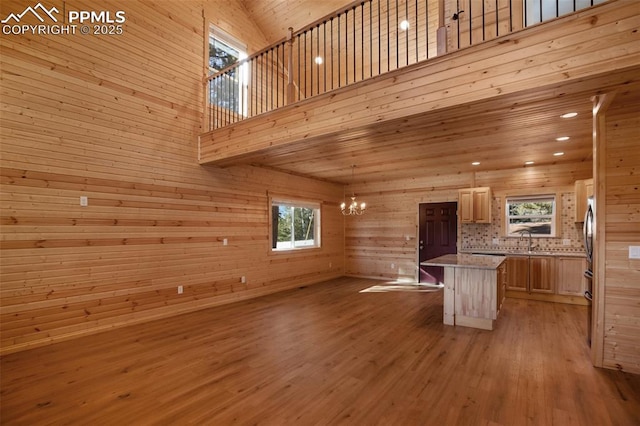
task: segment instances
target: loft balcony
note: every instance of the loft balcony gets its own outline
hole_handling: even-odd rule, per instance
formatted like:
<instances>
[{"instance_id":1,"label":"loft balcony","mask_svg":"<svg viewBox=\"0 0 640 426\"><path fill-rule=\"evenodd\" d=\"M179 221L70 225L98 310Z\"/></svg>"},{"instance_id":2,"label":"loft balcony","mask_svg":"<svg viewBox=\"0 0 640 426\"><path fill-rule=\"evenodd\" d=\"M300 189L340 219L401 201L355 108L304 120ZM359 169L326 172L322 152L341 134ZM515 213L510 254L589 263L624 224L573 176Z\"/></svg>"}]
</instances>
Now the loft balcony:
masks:
<instances>
[{"instance_id":1,"label":"loft balcony","mask_svg":"<svg viewBox=\"0 0 640 426\"><path fill-rule=\"evenodd\" d=\"M441 175L470 171L472 159L482 158L484 166L491 170L512 169L522 166L524 153L539 165L559 160L543 158L560 131L557 116L570 110L580 111L579 118L568 124L577 136L569 161L586 161L591 159L591 96L640 84L640 46L639 39L640 13L633 1L611 0L548 20L526 7L534 1L499 0L482 2L462 1L459 11L450 7L457 2L425 0L390 3L386 0L360 2L288 35L283 41L206 80L205 132L200 137L200 164L222 166L252 164L340 183L352 183L353 164L357 164L356 180L375 181L406 178L423 171Z\"/></svg>"}]
</instances>

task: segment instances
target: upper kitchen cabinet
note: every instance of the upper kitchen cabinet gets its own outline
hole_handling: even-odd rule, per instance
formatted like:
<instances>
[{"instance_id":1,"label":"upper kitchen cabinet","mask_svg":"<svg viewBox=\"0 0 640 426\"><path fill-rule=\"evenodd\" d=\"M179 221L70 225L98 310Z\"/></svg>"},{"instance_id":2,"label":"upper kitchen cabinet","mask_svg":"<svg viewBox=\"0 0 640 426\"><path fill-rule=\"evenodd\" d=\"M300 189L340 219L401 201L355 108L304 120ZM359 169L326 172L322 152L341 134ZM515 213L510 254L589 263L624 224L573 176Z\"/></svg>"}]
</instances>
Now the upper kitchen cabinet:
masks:
<instances>
[{"instance_id":1,"label":"upper kitchen cabinet","mask_svg":"<svg viewBox=\"0 0 640 426\"><path fill-rule=\"evenodd\" d=\"M575 222L583 222L587 210L588 202L589 197L593 196L593 179L587 179L585 180L577 180L575 183L575 200L576 204L575 215Z\"/></svg>"},{"instance_id":2,"label":"upper kitchen cabinet","mask_svg":"<svg viewBox=\"0 0 640 426\"><path fill-rule=\"evenodd\" d=\"M491 223L491 205L492 195L490 187L479 187L475 188L463 189L459 190L459 212L462 223Z\"/></svg>"}]
</instances>

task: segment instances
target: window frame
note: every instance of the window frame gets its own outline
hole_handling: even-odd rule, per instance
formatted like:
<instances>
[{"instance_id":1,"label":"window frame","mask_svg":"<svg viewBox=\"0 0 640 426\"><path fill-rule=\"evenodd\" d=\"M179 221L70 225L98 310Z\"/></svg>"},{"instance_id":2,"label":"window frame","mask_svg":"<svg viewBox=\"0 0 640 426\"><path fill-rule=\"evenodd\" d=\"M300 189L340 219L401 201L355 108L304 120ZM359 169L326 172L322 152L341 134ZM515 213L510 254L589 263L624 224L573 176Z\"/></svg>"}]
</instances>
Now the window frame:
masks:
<instances>
[{"instance_id":1,"label":"window frame","mask_svg":"<svg viewBox=\"0 0 640 426\"><path fill-rule=\"evenodd\" d=\"M305 199L296 197L271 196L269 199L268 213L269 211L269 253L274 254L289 253L301 251L314 250L322 249L322 202L314 200ZM313 233L314 233L313 245L305 245L295 246L295 239L292 247L282 247L280 248L274 247L274 226L277 226L274 216L274 206L285 206L293 208L302 208L313 209L314 213Z\"/></svg>"},{"instance_id":2,"label":"window frame","mask_svg":"<svg viewBox=\"0 0 640 426\"><path fill-rule=\"evenodd\" d=\"M238 52L238 60L235 64L244 60L248 57L247 50L247 45L231 35L227 33L212 23L209 23L209 35L207 39L206 60L206 68L208 76L214 75L223 70L210 67L211 58L210 53L210 47L213 39ZM237 105L230 108L219 104L211 99L211 95L205 97L208 104L221 108L226 108L232 113L246 117L248 107L247 96L248 82L250 77L248 64L246 62L238 67L238 75L234 82L238 87L238 94Z\"/></svg>"},{"instance_id":3,"label":"window frame","mask_svg":"<svg viewBox=\"0 0 640 426\"><path fill-rule=\"evenodd\" d=\"M582 10L587 8L592 7L590 0L537 0L522 0L523 27L525 28L555 19L562 16ZM606 2L608 0L595 0L593 6Z\"/></svg>"},{"instance_id":4,"label":"window frame","mask_svg":"<svg viewBox=\"0 0 640 426\"><path fill-rule=\"evenodd\" d=\"M504 235L507 237L520 237L522 230L512 233L510 231L510 219L515 218L529 217L530 218L550 218L550 234L531 233L532 238L557 238L560 233L558 222L559 209L560 209L558 194L552 193L545 193L543 194L517 195L506 195L504 205ZM536 201L537 200L550 200L552 203L552 214L548 215L543 215L513 216L509 214L509 206L514 202Z\"/></svg>"}]
</instances>

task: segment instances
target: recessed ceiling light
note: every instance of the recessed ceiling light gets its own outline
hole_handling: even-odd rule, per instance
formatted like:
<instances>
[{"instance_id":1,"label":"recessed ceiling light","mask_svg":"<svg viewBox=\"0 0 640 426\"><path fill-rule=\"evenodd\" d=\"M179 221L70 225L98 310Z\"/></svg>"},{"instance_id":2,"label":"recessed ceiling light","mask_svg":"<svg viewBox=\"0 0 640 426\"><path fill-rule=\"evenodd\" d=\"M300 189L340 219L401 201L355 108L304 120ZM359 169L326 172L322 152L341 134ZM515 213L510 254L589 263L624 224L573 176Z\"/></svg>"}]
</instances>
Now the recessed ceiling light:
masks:
<instances>
[{"instance_id":1,"label":"recessed ceiling light","mask_svg":"<svg viewBox=\"0 0 640 426\"><path fill-rule=\"evenodd\" d=\"M564 136L560 137L558 137L557 136L556 141L566 141L570 139L570 137L568 136Z\"/></svg>"},{"instance_id":2,"label":"recessed ceiling light","mask_svg":"<svg viewBox=\"0 0 640 426\"><path fill-rule=\"evenodd\" d=\"M476 162L478 161L470 163L474 166L476 166L480 165L480 162Z\"/></svg>"},{"instance_id":3,"label":"recessed ceiling light","mask_svg":"<svg viewBox=\"0 0 640 426\"><path fill-rule=\"evenodd\" d=\"M579 114L576 112L568 112L570 113L566 113L562 115L561 114L561 118L572 118L577 116Z\"/></svg>"},{"instance_id":4,"label":"recessed ceiling light","mask_svg":"<svg viewBox=\"0 0 640 426\"><path fill-rule=\"evenodd\" d=\"M321 64L323 63L323 58L319 56L317 56L314 60L316 64L320 65Z\"/></svg>"},{"instance_id":5,"label":"recessed ceiling light","mask_svg":"<svg viewBox=\"0 0 640 426\"><path fill-rule=\"evenodd\" d=\"M409 29L410 27L410 23L406 20L402 20L399 25L401 30L405 31Z\"/></svg>"},{"instance_id":6,"label":"recessed ceiling light","mask_svg":"<svg viewBox=\"0 0 640 426\"><path fill-rule=\"evenodd\" d=\"M560 156L564 155L564 152L556 152L552 155L556 156Z\"/></svg>"},{"instance_id":7,"label":"recessed ceiling light","mask_svg":"<svg viewBox=\"0 0 640 426\"><path fill-rule=\"evenodd\" d=\"M534 161L527 161L523 164L527 165L531 165L535 163Z\"/></svg>"}]
</instances>

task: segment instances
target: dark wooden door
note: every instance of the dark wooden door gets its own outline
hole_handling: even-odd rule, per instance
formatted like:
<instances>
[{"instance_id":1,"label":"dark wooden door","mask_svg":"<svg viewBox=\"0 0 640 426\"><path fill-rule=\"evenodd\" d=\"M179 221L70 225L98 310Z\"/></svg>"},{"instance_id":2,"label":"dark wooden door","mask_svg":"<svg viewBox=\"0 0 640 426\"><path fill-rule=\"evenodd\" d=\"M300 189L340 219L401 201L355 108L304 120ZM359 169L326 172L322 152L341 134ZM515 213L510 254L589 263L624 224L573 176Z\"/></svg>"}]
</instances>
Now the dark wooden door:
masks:
<instances>
[{"instance_id":1,"label":"dark wooden door","mask_svg":"<svg viewBox=\"0 0 640 426\"><path fill-rule=\"evenodd\" d=\"M421 262L446 254L453 254L457 253L456 243L457 241L457 215L456 217L457 206L457 202L449 202L445 203L431 203L419 205L419 261ZM428 267L420 266L419 282L424 283L432 283L436 284L442 282L444 278L444 269L441 267Z\"/></svg>"}]
</instances>

